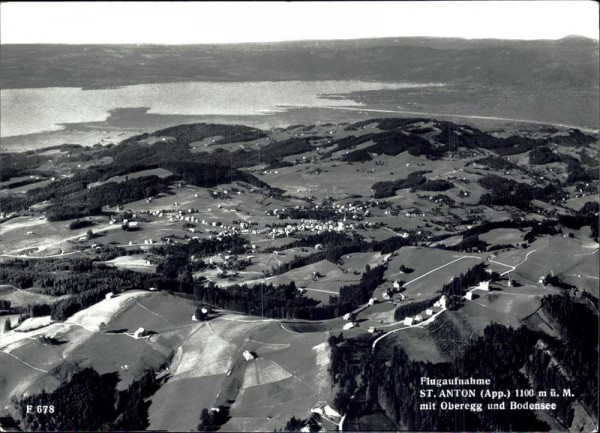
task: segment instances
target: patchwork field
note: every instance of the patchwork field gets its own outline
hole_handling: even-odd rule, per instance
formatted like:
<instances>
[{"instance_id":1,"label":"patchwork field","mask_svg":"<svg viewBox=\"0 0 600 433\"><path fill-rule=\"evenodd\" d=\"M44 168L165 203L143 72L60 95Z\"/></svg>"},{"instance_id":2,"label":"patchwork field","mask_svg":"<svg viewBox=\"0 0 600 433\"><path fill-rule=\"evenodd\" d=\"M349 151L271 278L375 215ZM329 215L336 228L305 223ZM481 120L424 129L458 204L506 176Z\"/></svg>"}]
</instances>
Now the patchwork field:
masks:
<instances>
[{"instance_id":1,"label":"patchwork field","mask_svg":"<svg viewBox=\"0 0 600 433\"><path fill-rule=\"evenodd\" d=\"M572 181L574 166L589 171L599 155L590 138L576 131L565 133L576 144L555 145L541 127L513 139L515 156L498 138L511 136L505 130L488 134L469 127L429 119L411 123L392 119L359 124L313 125L255 131L242 128L238 139L226 133L222 124L206 136L201 125L172 128L167 136L146 133L137 143L70 151L50 151L13 179L0 183L0 188L27 180L22 174L37 173L43 180L55 176L75 191L66 195L75 201L90 188L147 176L172 177L166 190L135 182L131 203L107 193L111 207L71 209L71 204L36 196L33 205L22 192L53 181L44 180L0 193L17 212L0 216L0 260L56 258L85 258L123 270L157 274L140 276L141 283L183 292L180 297L143 287L115 295L74 313L64 322L53 322L49 316L26 318L28 305L54 302L73 296L83 309L87 294L55 297L39 294L40 288L21 289L0 284L0 300L5 301L0 323L23 321L18 328L0 332L0 417L10 413L11 398L55 388L73 372L88 365L101 373L117 373L121 391L150 369L160 381L158 390L146 398L150 430L196 431L202 410L225 406L229 417L220 431L267 431L283 429L290 418L308 419L314 406L333 405L339 391L353 397L356 408L363 397L348 377L364 385L365 359L347 358L339 361L346 377L332 386L329 336L342 334L349 344L369 344L377 360L386 362L395 346L404 349L411 360L452 364L490 323L516 327L523 325L562 338L540 308L542 297L566 291L539 279L549 274L598 296L599 244L592 239L591 215L576 215L568 209L580 209L597 182ZM488 291L476 290L472 299L455 297L449 309L438 307L412 325L394 319L396 309L413 302L439 299L443 286L482 262L498 275ZM245 284L257 291L254 300L243 295L249 311L260 311L260 284L293 284L322 307L334 301L333 308L307 311L325 320L298 320L300 302L287 292L269 293L269 312L285 320L245 316L223 308L240 308L239 292L230 291L233 284ZM541 234L530 244L524 239L531 229L495 229L479 234L479 239L494 248L463 242L477 225L506 220L547 222L561 234ZM374 252L345 254L335 263L325 260L292 269L291 264L320 250L330 258L341 235L362 239ZM341 287L359 284L367 266L384 265L383 279L364 281L377 288L372 293L354 292L352 306L335 303ZM563 161L530 165L536 143L525 138L534 136L549 140L549 154L565 146ZM365 426L400 429L379 413L364 413L354 419L349 409L346 430ZM64 206L63 218L79 214L85 228L70 230L75 219L49 223L43 212L49 205ZM207 300L214 309L204 321L196 321L194 297ZM285 140L285 155L260 155L254 148ZM113 269L115 293L125 286L132 274ZM424 177L403 184L401 189L375 183L405 179L420 170ZM77 177L96 165L107 165L88 178L109 180L89 185ZM353 149L339 139L378 132ZM32 284L10 268L6 283L27 287ZM581 229L565 228L565 214L586 223ZM382 295L398 281L404 289L387 300ZM551 200L539 190L548 186L560 186ZM368 148L370 153L350 155L365 162L345 161L346 154ZM515 193L522 192L532 204L511 202ZM453 146L467 136L482 140L480 149L471 141ZM335 421L326 420L321 430L336 430ZM237 236L244 240L242 249L228 239ZM170 149L183 158L171 161ZM397 249L391 238L407 244ZM309 246L289 248L300 240ZM220 178L208 179L212 168ZM362 306L371 295L378 300ZM524 183L518 189L507 180ZM213 143L223 137L232 143ZM356 111L359 119L370 114ZM352 309L356 317L343 316ZM120 224L126 218L136 224Z\"/></svg>"},{"instance_id":2,"label":"patchwork field","mask_svg":"<svg viewBox=\"0 0 600 433\"><path fill-rule=\"evenodd\" d=\"M36 393L41 387L58 386L61 375L56 368L65 363L82 367L91 366L100 373L118 372L120 379L118 388L123 389L148 369L160 370L167 366L167 382L152 396L149 411L150 429L188 430L197 428L201 409L223 404L231 407L231 419L223 428L236 430L248 424L259 430L282 427L292 416L307 417L311 407L320 401L333 399L327 371L328 362L327 332L299 333L283 328L277 321L232 315L227 315L201 323L190 320L195 308L192 302L159 292L132 291L104 300L74 315L64 323L54 323L29 332L10 331L3 335L0 355L4 361L0 370L0 381L7 392L0 404L7 405L11 395L27 391ZM40 335L51 336L59 341L59 345L45 346L36 337ZM148 337L132 339L133 332L140 327L150 332ZM248 349L257 355L256 359L246 362L241 354ZM264 415L268 408L272 409L273 415Z\"/></svg>"}]
</instances>

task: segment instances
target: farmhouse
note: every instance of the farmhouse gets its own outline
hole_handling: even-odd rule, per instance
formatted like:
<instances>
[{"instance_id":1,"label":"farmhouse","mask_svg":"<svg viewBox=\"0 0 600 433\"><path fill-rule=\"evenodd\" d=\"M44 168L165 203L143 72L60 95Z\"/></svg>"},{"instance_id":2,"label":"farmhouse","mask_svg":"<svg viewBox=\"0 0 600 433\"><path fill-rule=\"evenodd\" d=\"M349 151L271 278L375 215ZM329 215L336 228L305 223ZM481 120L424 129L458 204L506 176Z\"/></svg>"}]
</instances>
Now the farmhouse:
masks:
<instances>
[{"instance_id":1,"label":"farmhouse","mask_svg":"<svg viewBox=\"0 0 600 433\"><path fill-rule=\"evenodd\" d=\"M134 332L133 336L135 339L139 339L144 337L148 335L148 331L146 330L142 327L140 327Z\"/></svg>"},{"instance_id":2,"label":"farmhouse","mask_svg":"<svg viewBox=\"0 0 600 433\"><path fill-rule=\"evenodd\" d=\"M445 295L442 295L440 299L434 303L433 307L445 309L447 306L447 299Z\"/></svg>"},{"instance_id":3,"label":"farmhouse","mask_svg":"<svg viewBox=\"0 0 600 433\"><path fill-rule=\"evenodd\" d=\"M316 413L320 415L323 415L323 409L320 407L315 407L310 410L312 413Z\"/></svg>"},{"instance_id":4,"label":"farmhouse","mask_svg":"<svg viewBox=\"0 0 600 433\"><path fill-rule=\"evenodd\" d=\"M330 418L341 418L341 416L337 411L327 404L326 403L323 407L323 402L321 402L319 406L313 407L310 411L310 412L319 414L320 415L324 415Z\"/></svg>"},{"instance_id":5,"label":"farmhouse","mask_svg":"<svg viewBox=\"0 0 600 433\"><path fill-rule=\"evenodd\" d=\"M472 291L468 291L465 296L466 299L469 300L473 300L473 293Z\"/></svg>"},{"instance_id":6,"label":"farmhouse","mask_svg":"<svg viewBox=\"0 0 600 433\"><path fill-rule=\"evenodd\" d=\"M490 281L482 281L484 282L480 282L476 288L477 289L486 291L490 291L489 286Z\"/></svg>"},{"instance_id":7,"label":"farmhouse","mask_svg":"<svg viewBox=\"0 0 600 433\"><path fill-rule=\"evenodd\" d=\"M256 358L256 356L254 353L247 350L245 350L242 355L246 361L250 361Z\"/></svg>"},{"instance_id":8,"label":"farmhouse","mask_svg":"<svg viewBox=\"0 0 600 433\"><path fill-rule=\"evenodd\" d=\"M348 330L354 328L356 326L354 322L350 322L346 323L343 327L343 330Z\"/></svg>"},{"instance_id":9,"label":"farmhouse","mask_svg":"<svg viewBox=\"0 0 600 433\"><path fill-rule=\"evenodd\" d=\"M375 333L376 329L374 326L372 326L368 328L368 332L371 333Z\"/></svg>"},{"instance_id":10,"label":"farmhouse","mask_svg":"<svg viewBox=\"0 0 600 433\"><path fill-rule=\"evenodd\" d=\"M418 315L414 317L414 321L417 323L422 322L423 320L423 316L420 314L418 314Z\"/></svg>"},{"instance_id":11,"label":"farmhouse","mask_svg":"<svg viewBox=\"0 0 600 433\"><path fill-rule=\"evenodd\" d=\"M407 326L412 326L414 322L414 319L411 317L406 317L403 322L404 325Z\"/></svg>"},{"instance_id":12,"label":"farmhouse","mask_svg":"<svg viewBox=\"0 0 600 433\"><path fill-rule=\"evenodd\" d=\"M425 313L426 315L430 316L434 314L434 313L433 309L429 308L431 309L427 309Z\"/></svg>"},{"instance_id":13,"label":"farmhouse","mask_svg":"<svg viewBox=\"0 0 600 433\"><path fill-rule=\"evenodd\" d=\"M353 321L355 320L356 316L356 314L352 313L346 313L343 317L344 320Z\"/></svg>"},{"instance_id":14,"label":"farmhouse","mask_svg":"<svg viewBox=\"0 0 600 433\"><path fill-rule=\"evenodd\" d=\"M105 299L108 300L112 298L113 298L114 294L113 292L110 292L105 295Z\"/></svg>"},{"instance_id":15,"label":"farmhouse","mask_svg":"<svg viewBox=\"0 0 600 433\"><path fill-rule=\"evenodd\" d=\"M370 298L368 302L368 305L372 306L373 305L377 303L378 303L378 299L376 298Z\"/></svg>"}]
</instances>

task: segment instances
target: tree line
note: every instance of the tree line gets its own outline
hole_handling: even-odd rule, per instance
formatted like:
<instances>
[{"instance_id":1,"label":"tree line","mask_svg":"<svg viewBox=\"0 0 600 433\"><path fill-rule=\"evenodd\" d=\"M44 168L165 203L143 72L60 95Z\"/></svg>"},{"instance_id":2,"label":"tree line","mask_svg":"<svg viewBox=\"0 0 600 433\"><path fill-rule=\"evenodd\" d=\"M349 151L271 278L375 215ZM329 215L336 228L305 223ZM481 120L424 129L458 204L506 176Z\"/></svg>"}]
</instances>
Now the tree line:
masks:
<instances>
[{"instance_id":1,"label":"tree line","mask_svg":"<svg viewBox=\"0 0 600 433\"><path fill-rule=\"evenodd\" d=\"M143 430L148 427L148 408L150 403L145 400L158 389L154 371L147 371L126 389L121 391L115 389L119 379L117 373L100 374L91 368L85 368L72 375L71 379L60 384L58 388L51 392L44 391L21 398L15 405L23 429L27 431L130 431ZM38 413L36 407L46 407L52 412ZM28 411L28 406L34 407L34 411Z\"/></svg>"}]
</instances>

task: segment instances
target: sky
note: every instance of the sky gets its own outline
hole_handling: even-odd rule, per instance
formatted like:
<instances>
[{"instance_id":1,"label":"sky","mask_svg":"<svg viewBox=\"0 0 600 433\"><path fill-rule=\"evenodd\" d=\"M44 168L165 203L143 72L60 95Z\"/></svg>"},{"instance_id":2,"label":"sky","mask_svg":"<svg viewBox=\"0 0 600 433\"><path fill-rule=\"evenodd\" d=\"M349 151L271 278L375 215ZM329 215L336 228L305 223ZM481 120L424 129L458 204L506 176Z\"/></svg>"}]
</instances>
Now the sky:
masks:
<instances>
[{"instance_id":1,"label":"sky","mask_svg":"<svg viewBox=\"0 0 600 433\"><path fill-rule=\"evenodd\" d=\"M559 39L568 35L578 35L599 39L599 5L596 1L573 0L569 1L411 1L265 2L9 2L0 4L0 44L22 43L113 44L125 43L184 44L257 42L328 39L348 39L413 36L516 39Z\"/></svg>"}]
</instances>

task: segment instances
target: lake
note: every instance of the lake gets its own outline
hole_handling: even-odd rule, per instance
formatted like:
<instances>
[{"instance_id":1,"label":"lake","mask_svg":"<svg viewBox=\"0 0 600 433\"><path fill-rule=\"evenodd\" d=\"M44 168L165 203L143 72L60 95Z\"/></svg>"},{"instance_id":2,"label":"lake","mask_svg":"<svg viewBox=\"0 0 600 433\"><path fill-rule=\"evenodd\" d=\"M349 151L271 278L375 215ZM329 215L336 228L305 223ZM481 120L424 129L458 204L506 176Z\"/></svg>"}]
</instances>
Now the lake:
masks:
<instances>
[{"instance_id":1,"label":"lake","mask_svg":"<svg viewBox=\"0 0 600 433\"><path fill-rule=\"evenodd\" d=\"M115 88L87 90L61 87L29 89L6 89L0 91L0 136L4 138L60 130L67 124L79 124L104 121L108 118L111 111L116 109L146 107L148 114L188 116L263 116L296 108L323 107L361 107L359 103L345 96L354 92L365 92L381 90L396 90L419 87L440 86L437 84L389 83L354 81L262 81L258 82L200 82L145 84Z\"/></svg>"}]
</instances>

